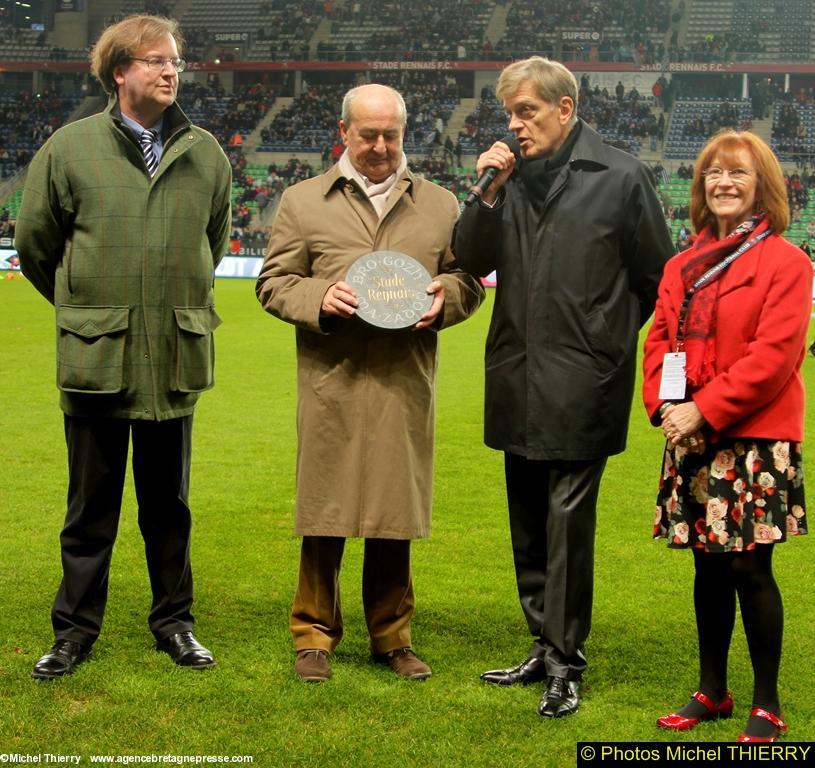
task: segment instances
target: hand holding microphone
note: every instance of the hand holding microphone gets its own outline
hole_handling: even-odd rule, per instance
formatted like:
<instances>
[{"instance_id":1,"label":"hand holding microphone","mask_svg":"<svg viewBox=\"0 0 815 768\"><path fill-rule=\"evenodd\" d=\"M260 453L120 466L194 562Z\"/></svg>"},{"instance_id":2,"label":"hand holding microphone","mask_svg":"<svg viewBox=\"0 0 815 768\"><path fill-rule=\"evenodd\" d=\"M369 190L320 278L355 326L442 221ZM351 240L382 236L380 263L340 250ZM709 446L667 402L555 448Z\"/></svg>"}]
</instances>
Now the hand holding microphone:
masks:
<instances>
[{"instance_id":1,"label":"hand holding microphone","mask_svg":"<svg viewBox=\"0 0 815 768\"><path fill-rule=\"evenodd\" d=\"M497 189L502 186L513 170L516 161L520 156L520 145L514 134L509 134L496 142L478 158L477 167L479 174L478 180L470 190L465 201L465 206L471 206L478 198L490 203L496 198L494 194L485 197L485 193L497 177L499 181Z\"/></svg>"}]
</instances>

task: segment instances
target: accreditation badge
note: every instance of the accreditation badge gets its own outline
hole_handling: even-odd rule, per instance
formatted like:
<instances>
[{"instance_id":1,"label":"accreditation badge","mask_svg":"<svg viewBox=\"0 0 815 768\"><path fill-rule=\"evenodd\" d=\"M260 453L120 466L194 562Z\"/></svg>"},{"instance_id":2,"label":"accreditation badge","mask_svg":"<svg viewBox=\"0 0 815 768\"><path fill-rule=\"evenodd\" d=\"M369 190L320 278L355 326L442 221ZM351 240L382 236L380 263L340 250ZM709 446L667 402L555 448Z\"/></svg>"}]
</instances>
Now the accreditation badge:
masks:
<instances>
[{"instance_id":1,"label":"accreditation badge","mask_svg":"<svg viewBox=\"0 0 815 768\"><path fill-rule=\"evenodd\" d=\"M681 401L685 399L686 383L685 367L686 363L686 352L674 352L665 354L663 361L662 373L658 398L664 401Z\"/></svg>"}]
</instances>

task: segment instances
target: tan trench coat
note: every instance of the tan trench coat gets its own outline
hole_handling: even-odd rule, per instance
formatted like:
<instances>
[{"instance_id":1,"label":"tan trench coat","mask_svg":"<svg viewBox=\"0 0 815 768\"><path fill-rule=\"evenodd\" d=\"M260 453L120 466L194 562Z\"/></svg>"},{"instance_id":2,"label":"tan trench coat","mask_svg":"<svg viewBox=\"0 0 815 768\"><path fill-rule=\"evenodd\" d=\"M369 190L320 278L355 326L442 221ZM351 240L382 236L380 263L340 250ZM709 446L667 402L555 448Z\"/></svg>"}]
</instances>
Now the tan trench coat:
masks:
<instances>
[{"instance_id":1,"label":"tan trench coat","mask_svg":"<svg viewBox=\"0 0 815 768\"><path fill-rule=\"evenodd\" d=\"M434 387L437 363L437 330L380 331L357 319L319 318L323 296L330 285L344 279L349 266L362 255L375 250L399 250L419 260L445 287L445 306L437 324L439 329L462 321L476 310L485 295L478 281L455 268L450 242L459 207L452 193L407 171L395 184L381 221L364 193L334 167L322 176L293 185L284 192L257 287L257 296L266 311L296 326L298 365L298 435L296 533L300 535L402 539L425 538L430 532L434 438Z\"/></svg>"}]
</instances>

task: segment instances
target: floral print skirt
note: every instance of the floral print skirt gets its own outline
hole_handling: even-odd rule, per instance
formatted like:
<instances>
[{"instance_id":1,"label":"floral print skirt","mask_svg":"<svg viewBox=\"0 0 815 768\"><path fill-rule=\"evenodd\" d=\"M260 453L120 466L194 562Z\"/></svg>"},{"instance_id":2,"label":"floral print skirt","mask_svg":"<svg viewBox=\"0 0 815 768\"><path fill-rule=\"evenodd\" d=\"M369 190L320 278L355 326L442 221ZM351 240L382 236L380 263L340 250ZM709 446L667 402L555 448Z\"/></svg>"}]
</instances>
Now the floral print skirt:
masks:
<instances>
[{"instance_id":1,"label":"floral print skirt","mask_svg":"<svg viewBox=\"0 0 815 768\"><path fill-rule=\"evenodd\" d=\"M757 544L784 542L787 535L807 534L801 444L787 441L742 438L722 440L711 446L702 441L692 449L668 444L665 450L653 531L654 537L667 537L669 548L702 548L711 552L735 552L753 549Z\"/></svg>"}]
</instances>

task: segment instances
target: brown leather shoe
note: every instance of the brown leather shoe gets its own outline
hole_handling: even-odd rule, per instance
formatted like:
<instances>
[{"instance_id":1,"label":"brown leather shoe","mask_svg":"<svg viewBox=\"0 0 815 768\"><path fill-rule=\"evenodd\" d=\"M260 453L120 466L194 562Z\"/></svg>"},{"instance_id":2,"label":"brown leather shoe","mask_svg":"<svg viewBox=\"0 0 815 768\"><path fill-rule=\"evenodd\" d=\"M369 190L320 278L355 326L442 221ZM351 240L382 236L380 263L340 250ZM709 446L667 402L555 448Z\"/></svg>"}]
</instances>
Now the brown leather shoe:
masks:
<instances>
[{"instance_id":1,"label":"brown leather shoe","mask_svg":"<svg viewBox=\"0 0 815 768\"><path fill-rule=\"evenodd\" d=\"M323 682L329 679L332 674L328 658L329 655L327 651L320 649L306 649L297 652L294 668L297 675L305 682Z\"/></svg>"},{"instance_id":2,"label":"brown leather shoe","mask_svg":"<svg viewBox=\"0 0 815 768\"><path fill-rule=\"evenodd\" d=\"M410 647L404 647L382 655L375 655L374 659L380 663L388 664L394 672L398 675L405 678L417 680L425 679L431 676L432 672L428 665L421 661Z\"/></svg>"}]
</instances>

